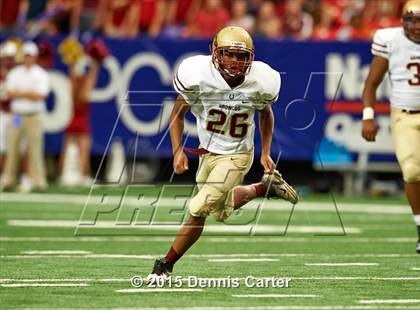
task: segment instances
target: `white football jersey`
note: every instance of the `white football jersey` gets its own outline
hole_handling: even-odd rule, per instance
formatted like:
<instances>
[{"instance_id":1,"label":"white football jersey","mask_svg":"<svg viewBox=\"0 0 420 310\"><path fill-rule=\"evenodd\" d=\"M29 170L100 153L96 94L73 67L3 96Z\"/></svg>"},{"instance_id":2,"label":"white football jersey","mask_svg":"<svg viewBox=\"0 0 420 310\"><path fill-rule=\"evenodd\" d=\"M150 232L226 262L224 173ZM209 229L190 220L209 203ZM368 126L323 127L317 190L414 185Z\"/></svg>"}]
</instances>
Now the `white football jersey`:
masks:
<instances>
[{"instance_id":1,"label":"white football jersey","mask_svg":"<svg viewBox=\"0 0 420 310\"><path fill-rule=\"evenodd\" d=\"M389 65L389 73L392 89L390 101L392 107L403 109L420 110L420 44L413 42L407 38L402 27L388 28L377 30L374 36L371 50L373 55L380 56L388 59Z\"/></svg>"},{"instance_id":2,"label":"white football jersey","mask_svg":"<svg viewBox=\"0 0 420 310\"><path fill-rule=\"evenodd\" d=\"M230 154L248 152L253 148L255 127L254 116L255 110L262 110L266 105L270 105L277 100L281 83L280 74L265 63L258 61L254 61L242 84L232 89L227 83L213 64L211 56L193 56L182 61L174 78L174 88L186 101L190 106L191 111L196 118L200 146L211 152L219 154Z\"/></svg>"}]
</instances>

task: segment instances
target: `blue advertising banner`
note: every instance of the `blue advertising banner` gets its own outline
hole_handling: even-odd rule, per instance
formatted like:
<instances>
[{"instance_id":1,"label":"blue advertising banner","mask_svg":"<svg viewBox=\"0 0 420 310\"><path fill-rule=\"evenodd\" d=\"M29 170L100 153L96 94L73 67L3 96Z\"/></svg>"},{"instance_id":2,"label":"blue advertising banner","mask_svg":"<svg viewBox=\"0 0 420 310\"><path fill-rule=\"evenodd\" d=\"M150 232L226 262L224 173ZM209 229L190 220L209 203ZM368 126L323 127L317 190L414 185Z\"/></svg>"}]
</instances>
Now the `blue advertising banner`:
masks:
<instances>
[{"instance_id":1,"label":"blue advertising banner","mask_svg":"<svg viewBox=\"0 0 420 310\"><path fill-rule=\"evenodd\" d=\"M272 147L272 155L276 157L280 154L282 159L295 160L312 160L321 141L327 139L339 144L344 144L351 139L359 139L361 107L360 98L371 59L369 42L302 42L257 40L255 44L256 48L256 60L264 61L281 73L282 85L279 99L273 106L275 117L275 129ZM170 157L172 153L168 132L169 116L176 96L172 87L172 78L180 61L189 56L197 54L209 54L209 40L179 40L142 38L138 40L106 40L112 54L103 65L97 87L91 97L91 118L94 153L103 154L112 139L120 139L124 143L127 152L135 152L140 156ZM65 67L57 56L55 68L50 72L53 85L51 94L48 101L48 112L45 120L46 132L46 152L51 153L60 153L63 133L71 119L72 110ZM381 110L385 116L379 115L378 121L386 128L389 124L387 99L390 92L389 83L383 83L378 92L378 100L383 102ZM187 145L191 147L198 146L194 119L193 115L188 115L185 130L188 137ZM256 155L260 153L260 141L258 129L255 134ZM389 131L383 129L382 133L390 142Z\"/></svg>"}]
</instances>

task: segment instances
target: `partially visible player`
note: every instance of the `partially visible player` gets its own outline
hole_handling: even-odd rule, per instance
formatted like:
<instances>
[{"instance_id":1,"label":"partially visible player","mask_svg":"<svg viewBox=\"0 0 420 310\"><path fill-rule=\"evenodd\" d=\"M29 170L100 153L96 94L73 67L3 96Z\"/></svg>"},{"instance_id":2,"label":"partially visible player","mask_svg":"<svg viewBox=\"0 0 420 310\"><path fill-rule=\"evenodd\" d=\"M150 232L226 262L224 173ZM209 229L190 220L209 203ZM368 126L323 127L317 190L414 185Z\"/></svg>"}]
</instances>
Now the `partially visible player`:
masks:
<instances>
[{"instance_id":1,"label":"partially visible player","mask_svg":"<svg viewBox=\"0 0 420 310\"><path fill-rule=\"evenodd\" d=\"M374 141L377 133L377 126L374 120L374 106L376 99L376 92L377 88L384 78L385 74L389 71L392 86L391 103L391 130L397 158L401 168L404 180L406 196L412 209L419 237L415 250L420 254L420 0L410 0L405 3L402 13L402 19L403 27L381 29L376 32L373 39L372 48L373 59L363 92L363 101L364 105L362 135L367 141Z\"/></svg>"},{"instance_id":2,"label":"partially visible player","mask_svg":"<svg viewBox=\"0 0 420 310\"><path fill-rule=\"evenodd\" d=\"M173 152L173 165L175 173L180 174L189 169L187 156L184 151L192 152L183 146L182 140L185 113L190 109L196 118L200 148L193 151L200 154L200 162L196 177L198 192L190 201L188 222L180 230L165 258L156 260L152 273L148 277L149 282L161 277L166 281L170 276L174 265L200 237L207 216L213 214L218 221L224 221L237 209L256 197L271 197L284 199L296 204L299 196L294 189L284 181L270 155L270 151L274 122L274 118L271 106L278 98L281 82L279 73L263 62L254 61L254 46L251 36L241 27L227 27L218 32L213 39L211 56L196 56L185 59L180 65L174 79L174 88L180 94L175 103L171 116L170 132ZM260 130L262 145L260 162L264 168L264 174L261 182L245 186L240 185L252 164L254 153L254 132L255 128L254 117L255 112L259 112Z\"/></svg>"},{"instance_id":3,"label":"partially visible player","mask_svg":"<svg viewBox=\"0 0 420 310\"><path fill-rule=\"evenodd\" d=\"M10 100L7 96L5 84L7 74L15 65L15 58L17 51L17 47L15 43L11 41L5 41L0 47L0 172L2 172L6 151L7 139L7 126L10 120Z\"/></svg>"}]
</instances>

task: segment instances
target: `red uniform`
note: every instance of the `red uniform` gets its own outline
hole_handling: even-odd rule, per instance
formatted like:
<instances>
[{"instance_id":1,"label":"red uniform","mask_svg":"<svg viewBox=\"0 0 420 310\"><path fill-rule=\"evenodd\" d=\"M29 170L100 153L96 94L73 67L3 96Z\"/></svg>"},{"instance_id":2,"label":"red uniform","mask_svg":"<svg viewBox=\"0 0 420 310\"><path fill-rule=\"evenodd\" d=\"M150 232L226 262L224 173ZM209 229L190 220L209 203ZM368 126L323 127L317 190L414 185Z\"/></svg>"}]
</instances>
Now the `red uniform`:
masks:
<instances>
[{"instance_id":1,"label":"red uniform","mask_svg":"<svg viewBox=\"0 0 420 310\"><path fill-rule=\"evenodd\" d=\"M91 130L90 123L90 104L87 102L75 102L73 106L73 113L74 111L73 117L67 129L67 133L70 134L89 134Z\"/></svg>"}]
</instances>

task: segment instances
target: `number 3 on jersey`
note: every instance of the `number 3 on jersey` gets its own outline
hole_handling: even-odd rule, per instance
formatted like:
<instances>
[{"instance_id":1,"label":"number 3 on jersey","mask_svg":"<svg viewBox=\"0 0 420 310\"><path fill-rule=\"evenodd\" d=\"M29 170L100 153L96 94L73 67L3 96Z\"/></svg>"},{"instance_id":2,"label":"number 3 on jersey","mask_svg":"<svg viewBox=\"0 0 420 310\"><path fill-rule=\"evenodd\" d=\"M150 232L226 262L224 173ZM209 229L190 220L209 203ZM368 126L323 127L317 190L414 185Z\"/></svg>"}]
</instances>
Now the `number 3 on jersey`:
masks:
<instances>
[{"instance_id":1,"label":"number 3 on jersey","mask_svg":"<svg viewBox=\"0 0 420 310\"><path fill-rule=\"evenodd\" d=\"M229 135L234 138L242 138L247 135L248 128L248 124L243 122L248 119L249 115L246 113L236 113L231 116L230 120ZM217 120L208 121L207 126L207 130L215 133L225 135L223 128L226 123L228 119L228 115L224 111L216 109L211 109L209 112L209 116L218 117Z\"/></svg>"},{"instance_id":2,"label":"number 3 on jersey","mask_svg":"<svg viewBox=\"0 0 420 310\"><path fill-rule=\"evenodd\" d=\"M409 85L415 86L420 85L420 63L416 63L412 62L414 63L408 63L407 65L407 69L411 70L411 72L413 67L414 69L414 77L410 80L408 81Z\"/></svg>"}]
</instances>

